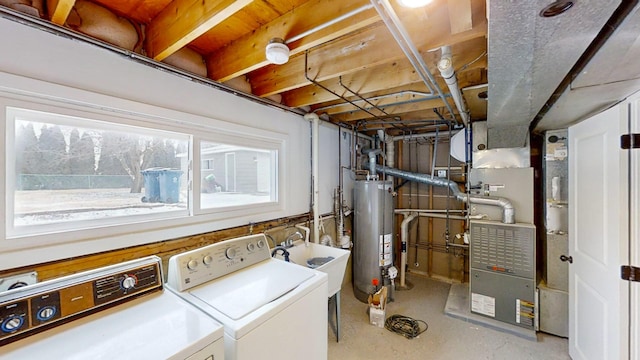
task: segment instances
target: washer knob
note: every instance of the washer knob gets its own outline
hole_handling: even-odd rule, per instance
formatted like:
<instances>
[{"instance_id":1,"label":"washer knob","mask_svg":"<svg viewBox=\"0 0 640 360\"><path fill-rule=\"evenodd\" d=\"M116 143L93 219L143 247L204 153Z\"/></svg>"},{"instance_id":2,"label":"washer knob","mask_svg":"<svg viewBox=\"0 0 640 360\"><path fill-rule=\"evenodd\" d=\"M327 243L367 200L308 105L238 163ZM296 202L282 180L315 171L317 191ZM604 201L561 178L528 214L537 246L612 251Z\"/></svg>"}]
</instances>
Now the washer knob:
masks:
<instances>
[{"instance_id":1,"label":"washer knob","mask_svg":"<svg viewBox=\"0 0 640 360\"><path fill-rule=\"evenodd\" d=\"M255 250L255 244L253 243L248 243L247 246L247 250L249 250L251 252Z\"/></svg>"},{"instance_id":2,"label":"washer knob","mask_svg":"<svg viewBox=\"0 0 640 360\"><path fill-rule=\"evenodd\" d=\"M257 241L257 247L260 249L264 247L265 245L265 244L264 240L261 239Z\"/></svg>"},{"instance_id":3,"label":"washer knob","mask_svg":"<svg viewBox=\"0 0 640 360\"><path fill-rule=\"evenodd\" d=\"M17 316L12 316L5 320L0 326L3 332L8 333L14 332L15 331L19 329L23 325L24 321L23 317Z\"/></svg>"},{"instance_id":4,"label":"washer knob","mask_svg":"<svg viewBox=\"0 0 640 360\"><path fill-rule=\"evenodd\" d=\"M203 263L206 265L208 265L212 263L213 259L210 255L206 255L203 259Z\"/></svg>"},{"instance_id":5,"label":"washer knob","mask_svg":"<svg viewBox=\"0 0 640 360\"><path fill-rule=\"evenodd\" d=\"M122 288L126 290L129 289L133 288L137 283L137 279L134 277L125 275L124 279L121 282Z\"/></svg>"},{"instance_id":6,"label":"washer knob","mask_svg":"<svg viewBox=\"0 0 640 360\"><path fill-rule=\"evenodd\" d=\"M45 321L51 319L56 313L56 309L50 305L39 310L37 314L37 319L41 321Z\"/></svg>"},{"instance_id":7,"label":"washer knob","mask_svg":"<svg viewBox=\"0 0 640 360\"><path fill-rule=\"evenodd\" d=\"M233 248L227 248L225 251L225 256L230 260L234 259L236 255L236 250Z\"/></svg>"},{"instance_id":8,"label":"washer knob","mask_svg":"<svg viewBox=\"0 0 640 360\"><path fill-rule=\"evenodd\" d=\"M195 270L197 268L198 264L199 263L195 260L190 260L187 264L187 268L191 270Z\"/></svg>"}]
</instances>

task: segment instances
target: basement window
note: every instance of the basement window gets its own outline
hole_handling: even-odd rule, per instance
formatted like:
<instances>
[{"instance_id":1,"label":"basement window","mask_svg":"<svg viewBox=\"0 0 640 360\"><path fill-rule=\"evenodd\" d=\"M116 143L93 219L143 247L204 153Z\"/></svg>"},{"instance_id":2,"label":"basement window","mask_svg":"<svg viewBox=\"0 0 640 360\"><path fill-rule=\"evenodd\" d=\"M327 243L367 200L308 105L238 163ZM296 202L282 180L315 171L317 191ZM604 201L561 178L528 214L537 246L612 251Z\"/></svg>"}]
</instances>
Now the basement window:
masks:
<instances>
[{"instance_id":1,"label":"basement window","mask_svg":"<svg viewBox=\"0 0 640 360\"><path fill-rule=\"evenodd\" d=\"M7 107L7 134L14 134L13 140L7 137L7 154L16 154L7 158L7 236L20 236L83 229L153 220L189 216L188 159L181 158L179 154L188 154L191 137L187 134L153 129L54 113Z\"/></svg>"},{"instance_id":2,"label":"basement window","mask_svg":"<svg viewBox=\"0 0 640 360\"><path fill-rule=\"evenodd\" d=\"M200 205L201 209L207 209L224 208L269 203L277 201L276 194L277 149L239 146L207 141L201 141L200 146L200 178L201 184Z\"/></svg>"}]
</instances>

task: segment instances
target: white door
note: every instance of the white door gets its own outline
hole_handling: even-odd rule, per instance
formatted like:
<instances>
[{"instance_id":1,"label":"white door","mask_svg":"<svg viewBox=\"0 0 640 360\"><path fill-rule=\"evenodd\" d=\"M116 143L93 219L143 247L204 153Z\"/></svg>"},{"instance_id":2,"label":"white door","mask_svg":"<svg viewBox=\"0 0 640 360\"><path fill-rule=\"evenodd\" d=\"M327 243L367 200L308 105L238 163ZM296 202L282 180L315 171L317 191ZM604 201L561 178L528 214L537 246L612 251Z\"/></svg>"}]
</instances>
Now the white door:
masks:
<instances>
[{"instance_id":1,"label":"white door","mask_svg":"<svg viewBox=\"0 0 640 360\"><path fill-rule=\"evenodd\" d=\"M574 359L627 359L629 355L628 282L620 279L620 266L628 260L628 196L627 155L620 147L620 135L627 130L627 106L619 105L569 128L570 151L569 166L569 254L574 262L569 267L569 354Z\"/></svg>"},{"instance_id":2,"label":"white door","mask_svg":"<svg viewBox=\"0 0 640 360\"><path fill-rule=\"evenodd\" d=\"M628 157L629 155L630 193L630 237L630 259L629 263L633 266L640 267L640 149L629 150ZM631 354L630 359L636 360L640 360L640 282L633 282L628 284L631 288L630 299L630 319L631 324L630 339ZM629 133L640 134L640 93L631 99L629 108L630 114L630 126Z\"/></svg>"}]
</instances>

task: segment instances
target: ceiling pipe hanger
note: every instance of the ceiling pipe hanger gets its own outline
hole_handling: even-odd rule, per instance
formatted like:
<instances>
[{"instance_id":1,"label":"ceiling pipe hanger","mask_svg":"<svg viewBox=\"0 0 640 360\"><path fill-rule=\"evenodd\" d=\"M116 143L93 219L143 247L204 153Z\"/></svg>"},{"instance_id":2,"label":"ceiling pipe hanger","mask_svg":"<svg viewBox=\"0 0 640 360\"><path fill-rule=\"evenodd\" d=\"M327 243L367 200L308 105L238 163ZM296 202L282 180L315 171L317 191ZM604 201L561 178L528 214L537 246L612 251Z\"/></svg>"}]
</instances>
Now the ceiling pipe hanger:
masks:
<instances>
[{"instance_id":1,"label":"ceiling pipe hanger","mask_svg":"<svg viewBox=\"0 0 640 360\"><path fill-rule=\"evenodd\" d=\"M357 108L369 114L373 117L379 120L384 120L384 118L379 116L356 104L352 101L341 95L335 92L323 85L319 82L311 78L308 74L308 57L309 49L305 53L305 61L304 72L305 78L313 84L321 88L339 98L347 102ZM392 125L397 128L400 129L397 125Z\"/></svg>"}]
</instances>

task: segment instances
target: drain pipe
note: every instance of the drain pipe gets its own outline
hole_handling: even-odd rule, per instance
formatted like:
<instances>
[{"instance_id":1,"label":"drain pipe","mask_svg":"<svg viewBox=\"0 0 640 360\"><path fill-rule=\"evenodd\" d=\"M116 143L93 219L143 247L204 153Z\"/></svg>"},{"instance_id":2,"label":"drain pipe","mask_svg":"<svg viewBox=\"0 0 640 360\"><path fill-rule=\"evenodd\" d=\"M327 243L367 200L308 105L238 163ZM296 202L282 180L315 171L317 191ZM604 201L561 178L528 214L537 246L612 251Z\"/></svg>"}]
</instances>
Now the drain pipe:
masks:
<instances>
[{"instance_id":1,"label":"drain pipe","mask_svg":"<svg viewBox=\"0 0 640 360\"><path fill-rule=\"evenodd\" d=\"M472 195L461 192L457 183L448 179L439 177L431 177L431 175L426 174L414 173L379 165L374 170L383 174L389 174L407 180L440 187L448 187L455 198L460 201L493 206L497 206L502 208L502 223L511 224L515 223L515 210L512 204L508 199L499 197ZM369 165L363 164L364 168Z\"/></svg>"},{"instance_id":2,"label":"drain pipe","mask_svg":"<svg viewBox=\"0 0 640 360\"><path fill-rule=\"evenodd\" d=\"M399 288L401 289L406 288L406 282L405 278L406 272L405 270L407 261L407 255L408 233L408 227L411 222L418 217L418 213L412 212L410 213L404 213L404 218L401 224L401 251L400 274L400 281Z\"/></svg>"},{"instance_id":3,"label":"drain pipe","mask_svg":"<svg viewBox=\"0 0 640 360\"><path fill-rule=\"evenodd\" d=\"M453 66L452 55L450 46L441 46L441 57L437 64L439 70L448 87L455 104L466 128L469 123L469 112L464 102L457 80L455 71Z\"/></svg>"},{"instance_id":4,"label":"drain pipe","mask_svg":"<svg viewBox=\"0 0 640 360\"><path fill-rule=\"evenodd\" d=\"M304 118L312 123L312 180L313 188L312 197L313 201L312 208L314 221L313 228L313 242L318 243L320 235L319 234L320 230L319 229L320 222L319 215L319 181L318 177L319 173L319 124L320 120L317 114L313 113L308 113L303 116Z\"/></svg>"}]
</instances>

